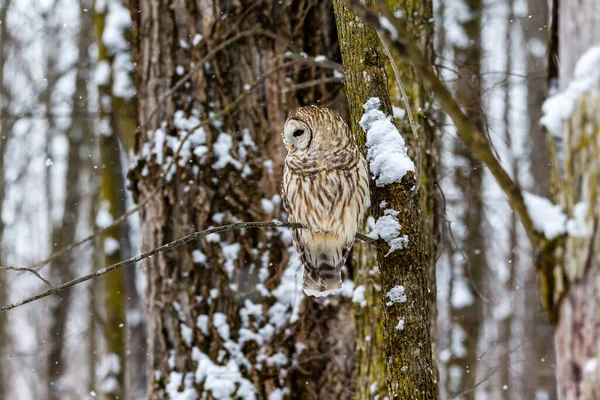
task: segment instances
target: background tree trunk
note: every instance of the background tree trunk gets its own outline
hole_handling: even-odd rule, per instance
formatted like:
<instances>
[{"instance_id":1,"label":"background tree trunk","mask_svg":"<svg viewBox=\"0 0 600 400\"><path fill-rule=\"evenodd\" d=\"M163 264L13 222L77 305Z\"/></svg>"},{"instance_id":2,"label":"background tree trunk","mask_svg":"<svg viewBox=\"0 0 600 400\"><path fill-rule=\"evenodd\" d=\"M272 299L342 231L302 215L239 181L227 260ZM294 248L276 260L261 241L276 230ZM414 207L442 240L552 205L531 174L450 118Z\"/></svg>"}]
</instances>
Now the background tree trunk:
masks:
<instances>
[{"instance_id":1,"label":"background tree trunk","mask_svg":"<svg viewBox=\"0 0 600 400\"><path fill-rule=\"evenodd\" d=\"M600 128L599 108L600 100L600 86L580 98L577 102L573 113L565 128L566 178L569 183L582 182L580 187L573 185L567 186L563 192L564 206L572 216L576 204L585 204L589 207L586 213L587 235L583 237L568 236L564 249L564 263L562 272L565 286L557 285L555 295L558 299L558 319L555 335L557 361L558 391L561 399L581 399L598 398L600 394L600 372L597 366L600 348L598 344L600 318L597 311L600 304L600 287L597 279L599 272L600 236L599 232L600 198L598 194L600 167L600 150L598 139Z\"/></svg>"},{"instance_id":2,"label":"background tree trunk","mask_svg":"<svg viewBox=\"0 0 600 400\"><path fill-rule=\"evenodd\" d=\"M3 2L0 8L0 265L3 265L4 257L4 249L2 245L2 240L4 232L4 225L2 219L2 212L6 192L5 163L5 156L7 151L7 147L12 127L8 120L8 105L10 101L10 93L8 89L4 84L5 57L4 52L9 40L7 24L6 19L10 5L10 0ZM0 354L4 354L8 349L8 332L7 317L6 313L0 313ZM4 274L0 274L0 304L5 304L7 301L7 286L8 282L4 278ZM8 375L6 369L0 370L0 396L8 392Z\"/></svg>"},{"instance_id":3,"label":"background tree trunk","mask_svg":"<svg viewBox=\"0 0 600 400\"><path fill-rule=\"evenodd\" d=\"M547 68L547 44L549 33L550 12L547 0L528 0L528 18L523 18L521 22L525 41L527 65L527 111L529 122L529 156L532 181L531 191L539 196L550 198L550 160L546 141L553 140L542 128L539 122L542 115L541 106L548 94L547 76L545 72ZM546 393L550 399L556 399L556 380L553 329L540 302L540 290L533 264L527 274L527 280L524 285L526 292L525 299L524 338L533 338L525 344L525 363L522 374L523 388L523 397L530 398L541 392ZM535 380L531 375L535 370Z\"/></svg>"},{"instance_id":4,"label":"background tree trunk","mask_svg":"<svg viewBox=\"0 0 600 400\"><path fill-rule=\"evenodd\" d=\"M409 245L386 256L388 246L378 245L377 260L381 271L382 295L384 303L388 292L400 284L405 288L409 302L383 306L383 336L387 366L388 388L390 398L395 399L409 398L430 399L436 398L435 369L432 357L430 314L427 291L428 275L428 256L421 218L419 198L411 192L415 184L415 176L409 173L400 184L378 187L371 184L371 198L373 217L378 218L383 215L382 201L387 202L387 207L400 212L398 219L402 227L402 233L410 238ZM359 18L343 2L335 0L334 5L346 80L346 93L349 103L351 128L361 149L366 153L366 135L358 123L365 112L363 106L372 96L380 99L383 112L392 118L392 110L384 63L385 57L377 33ZM402 330L395 329L402 318L405 322Z\"/></svg>"},{"instance_id":5,"label":"background tree trunk","mask_svg":"<svg viewBox=\"0 0 600 400\"><path fill-rule=\"evenodd\" d=\"M338 64L298 54L299 48L312 56L321 55L330 60L338 53L330 3L300 1L285 5L277 1L227 3L218 1L176 2L153 0L130 2L135 31L139 124L142 128L136 139L137 162L130 174L135 200L142 201L165 180L165 185L140 213L144 248L149 249L201 228L237 221L269 220L282 217L279 188L285 152L280 135L288 111L300 104L318 103L346 114L340 84L322 82ZM299 398L352 398L353 389L353 367L354 327L349 322L352 304L344 295L321 300L303 298L301 268L295 252L290 251L290 232L252 230L216 235L152 258L144 265L148 278L146 307L148 316L148 397L155 400L182 392L203 395L239 397L254 392L259 399L277 395ZM245 29L260 30L236 40L206 62L199 60L226 39ZM237 108L200 129L195 126L198 122L232 105ZM161 96L189 71L192 78L159 105ZM294 66L285 73L283 54L288 50ZM176 150L187 132L193 133L178 155ZM251 86L260 76L266 79L252 91ZM176 169L164 172L174 156ZM238 105L235 100L245 92L248 97ZM228 385L219 379L223 373L228 373ZM293 86L305 82L305 88Z\"/></svg>"},{"instance_id":6,"label":"background tree trunk","mask_svg":"<svg viewBox=\"0 0 600 400\"><path fill-rule=\"evenodd\" d=\"M510 400L517 386L512 386L512 381L511 348L513 336L512 331L515 320L515 312L511 310L505 317L498 322L498 336L501 343L499 366L500 370L499 372L500 378L499 386L507 389L500 392L503 400ZM512 29L507 29L505 38L507 55L505 68L506 72L506 82L504 94L504 103L503 124L505 128L504 139L508 148L514 152L514 146L511 135L511 122L510 118L511 110L510 103L511 85L511 76L513 69L513 60L512 53L515 47L513 38L514 36ZM510 224L508 230L509 241L508 250L508 259L509 261L508 276L504 284L506 288L506 293L513 293L517 279L517 271L519 253L518 240L518 220L515 214L511 212ZM510 174L517 182L519 179L519 164L515 157L511 157L510 164ZM508 4L509 10L507 18L507 22L515 20L514 7L514 0L508 0ZM531 398L536 398L534 393ZM509 387L514 389L509 391Z\"/></svg>"},{"instance_id":7,"label":"background tree trunk","mask_svg":"<svg viewBox=\"0 0 600 400\"><path fill-rule=\"evenodd\" d=\"M559 200L568 217L579 221L585 228L549 243L546 252L557 249L554 254L556 261L541 269L550 296L547 305L549 315L556 321L555 338L557 366L558 394L561 399L581 399L598 398L600 394L599 348L598 343L600 320L598 313L600 302L600 289L598 277L600 246L599 222L600 218L600 198L598 193L600 170L600 150L598 137L600 130L600 82L595 87L576 96L573 102L573 110L569 118L562 122L562 151L564 159L564 180L551 183L560 189ZM585 52L600 45L600 5L592 0L585 0L578 2L559 2L558 38L559 88L564 91L573 82L574 67ZM598 59L587 60L586 68L598 68ZM577 215L578 208L582 215Z\"/></svg>"},{"instance_id":8,"label":"background tree trunk","mask_svg":"<svg viewBox=\"0 0 600 400\"><path fill-rule=\"evenodd\" d=\"M461 193L463 202L460 229L452 233L454 244L461 255L461 262L457 263L452 274L452 280L463 282L453 288L460 293L452 293L452 319L454 324L452 335L462 344L454 348L462 351L454 354L449 367L461 372L460 384L454 387L454 394L463 393L464 399L475 399L475 385L477 381L478 345L483 322L484 300L482 293L488 268L486 253L485 234L483 230L484 218L483 180L484 176L483 164L458 137L454 146L455 155L463 163L455 169L455 182ZM460 21L466 41L463 45L455 45L453 49L458 78L455 88L455 98L471 120L475 121L480 129L487 130L481 95L482 88L481 67L482 50L481 33L481 22L483 7L481 0L467 0L465 4L471 17Z\"/></svg>"},{"instance_id":9,"label":"background tree trunk","mask_svg":"<svg viewBox=\"0 0 600 400\"><path fill-rule=\"evenodd\" d=\"M598 311L600 304L600 286L599 281L600 255L600 196L598 191L600 171L600 82L594 89L580 96L574 103L574 109L569 119L563 123L563 142L565 179L560 201L568 216L573 219L576 205L586 204L585 214L586 232L578 237L569 235L560 250L563 262L562 268L555 268L554 274L563 280L555 282L554 293L558 318L555 334L557 358L558 391L561 399L584 399L600 397L600 370L598 366L600 347L598 343L600 320ZM573 79L575 66L582 55L591 48L600 45L600 4L592 0L584 0L579 2L560 2L559 37L559 81L561 90L567 88ZM587 66L598 68L597 64Z\"/></svg>"},{"instance_id":10,"label":"background tree trunk","mask_svg":"<svg viewBox=\"0 0 600 400\"><path fill-rule=\"evenodd\" d=\"M113 46L106 45L104 35L106 30L115 28L106 26L107 16L111 7L124 7L119 0L113 0L107 4L95 2L94 24L98 49L97 68L103 71L102 81L98 81L100 120L101 190L99 213L107 217L106 224L126 212L126 187L122 160L127 158L122 153L120 142L132 148L131 144L136 125L136 113L131 76L119 65L121 57L132 57L132 47L120 48L111 43L115 41L113 37L107 42ZM139 315L135 308L140 301L135 286L135 268L126 268L104 277L104 302L106 313L104 326L106 342L105 362L112 367L107 369L103 387L111 389L106 395L109 398L127 398L129 391L136 394L143 383L145 374L138 373L143 370L144 358L140 352L146 332L140 328L141 320L131 327L127 318L127 310L132 309L135 315ZM130 231L127 220L105 231L101 237L104 250L104 265L111 265L122 259L131 257ZM120 34L123 43L129 45L131 40L130 29L125 29ZM138 378L127 381L127 377Z\"/></svg>"},{"instance_id":11,"label":"background tree trunk","mask_svg":"<svg viewBox=\"0 0 600 400\"><path fill-rule=\"evenodd\" d=\"M94 129L89 119L77 118L72 118L70 126L67 130L66 137L68 144L68 150L66 158L66 175L62 181L61 189L64 194L64 200L61 206L62 212L62 217L60 221L54 221L54 209L50 206L51 246L52 251L61 249L75 242L82 193L79 187L81 174L81 159L84 138L91 136L86 132ZM49 333L49 352L47 368L48 380L48 397L54 399L60 399L64 397L67 386L61 379L66 370L67 362L65 352L66 334L70 313L72 292L65 291L57 295L50 307L51 319ZM78 46L78 53L81 61L77 68L77 72L75 80L75 90L71 100L73 116L86 114L88 107L87 83L90 78L90 61L88 55L88 49L92 42L89 32L79 37ZM56 258L50 263L50 267L54 282L66 282L74 277L72 269L74 263L75 255L71 253ZM49 54L48 72L51 77L49 81L57 82L59 77L56 54ZM54 108L51 104L54 100L52 97L54 86L49 84L47 92L47 110L50 114ZM48 180L48 194L49 204L52 205L51 185L56 184L53 180ZM83 12L81 18L81 26L85 26L91 22ZM52 116L47 119L52 120ZM49 152L48 157L52 157Z\"/></svg>"}]
</instances>

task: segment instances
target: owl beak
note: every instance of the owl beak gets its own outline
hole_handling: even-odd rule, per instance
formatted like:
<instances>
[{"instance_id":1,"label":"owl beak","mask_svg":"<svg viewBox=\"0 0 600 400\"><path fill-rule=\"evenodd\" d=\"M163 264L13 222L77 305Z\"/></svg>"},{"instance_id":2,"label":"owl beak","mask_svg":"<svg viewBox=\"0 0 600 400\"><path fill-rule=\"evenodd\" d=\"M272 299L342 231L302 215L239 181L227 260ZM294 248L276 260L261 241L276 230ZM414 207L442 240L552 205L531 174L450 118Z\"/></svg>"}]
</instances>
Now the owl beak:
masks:
<instances>
[{"instance_id":1,"label":"owl beak","mask_svg":"<svg viewBox=\"0 0 600 400\"><path fill-rule=\"evenodd\" d=\"M287 148L288 152L292 152L293 148L293 146L291 145L287 145Z\"/></svg>"}]
</instances>

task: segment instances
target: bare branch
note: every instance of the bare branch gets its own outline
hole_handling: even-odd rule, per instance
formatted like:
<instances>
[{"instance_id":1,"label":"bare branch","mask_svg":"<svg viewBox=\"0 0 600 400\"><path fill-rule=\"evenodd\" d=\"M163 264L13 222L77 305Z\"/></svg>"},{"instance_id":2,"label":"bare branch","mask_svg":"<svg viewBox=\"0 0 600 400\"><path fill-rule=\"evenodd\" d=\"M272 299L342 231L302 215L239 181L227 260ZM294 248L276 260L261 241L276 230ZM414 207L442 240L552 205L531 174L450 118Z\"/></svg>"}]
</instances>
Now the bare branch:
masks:
<instances>
[{"instance_id":1,"label":"bare branch","mask_svg":"<svg viewBox=\"0 0 600 400\"><path fill-rule=\"evenodd\" d=\"M383 17L367 7L359 0L345 0L348 5L367 23L377 31L380 35L398 54L409 62L423 81L432 92L444 111L453 121L457 129L457 133L469 148L488 168L506 195L511 206L518 215L533 246L540 247L544 240L542 235L535 231L532 219L526 208L521 188L507 173L495 155L485 134L462 110L447 87L437 76L431 64L407 33L404 21L396 18L387 10L382 10ZM385 20L385 28L381 22Z\"/></svg>"},{"instance_id":2,"label":"bare branch","mask_svg":"<svg viewBox=\"0 0 600 400\"><path fill-rule=\"evenodd\" d=\"M283 92L285 94L299 90L316 86L329 83L343 83L344 80L343 77L326 77L320 79L309 81L294 85L289 88L284 89Z\"/></svg>"},{"instance_id":3,"label":"bare branch","mask_svg":"<svg viewBox=\"0 0 600 400\"><path fill-rule=\"evenodd\" d=\"M224 232L242 229L265 228L312 229L305 225L298 223L285 223L278 221L270 221L266 222L244 222L220 226L193 233L153 249L149 251L95 271L95 272L85 275L62 284L58 286L53 286L46 280L39 275L36 271L29 268L1 267L3 269L8 269L18 271L26 271L34 274L51 288L46 291L17 302L1 306L0 311L7 311L49 296L59 293L76 285L106 274L119 268L133 264L157 254L177 247L209 234ZM377 244L376 240L363 234L357 233L356 238L371 244Z\"/></svg>"},{"instance_id":4,"label":"bare branch","mask_svg":"<svg viewBox=\"0 0 600 400\"><path fill-rule=\"evenodd\" d=\"M49 281L41 276L37 271L30 268L19 267L9 266L0 266L0 271L6 271L10 270L18 272L28 272L33 274L34 275L48 286L50 290L53 290L54 288Z\"/></svg>"},{"instance_id":5,"label":"bare branch","mask_svg":"<svg viewBox=\"0 0 600 400\"><path fill-rule=\"evenodd\" d=\"M75 243L54 252L47 258L32 265L27 268L38 271L45 265L49 263L56 258L88 242L114 227L118 225L122 222L145 206L156 194L162 186L157 186L154 191L147 196L141 203L115 220L109 225L99 230Z\"/></svg>"}]
</instances>

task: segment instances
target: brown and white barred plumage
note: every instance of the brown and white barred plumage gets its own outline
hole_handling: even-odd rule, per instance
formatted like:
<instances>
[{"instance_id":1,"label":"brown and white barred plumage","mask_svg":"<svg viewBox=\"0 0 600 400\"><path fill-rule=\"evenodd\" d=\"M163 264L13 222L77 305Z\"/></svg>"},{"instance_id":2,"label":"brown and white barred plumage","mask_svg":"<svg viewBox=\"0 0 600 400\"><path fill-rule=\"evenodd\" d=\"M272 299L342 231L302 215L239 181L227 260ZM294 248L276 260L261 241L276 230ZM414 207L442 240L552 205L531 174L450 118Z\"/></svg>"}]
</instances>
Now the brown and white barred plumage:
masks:
<instances>
[{"instance_id":1,"label":"brown and white barred plumage","mask_svg":"<svg viewBox=\"0 0 600 400\"><path fill-rule=\"evenodd\" d=\"M363 219L369 203L368 172L366 160L358 148L345 121L336 113L328 109L315 106L298 108L289 115L284 128L283 139L288 149L284 170L282 190L284 206L290 222L298 222L308 225L312 230L294 230L292 234L294 245L304 266L304 290L307 295L324 296L341 288L341 270L353 245L358 227Z\"/></svg>"}]
</instances>

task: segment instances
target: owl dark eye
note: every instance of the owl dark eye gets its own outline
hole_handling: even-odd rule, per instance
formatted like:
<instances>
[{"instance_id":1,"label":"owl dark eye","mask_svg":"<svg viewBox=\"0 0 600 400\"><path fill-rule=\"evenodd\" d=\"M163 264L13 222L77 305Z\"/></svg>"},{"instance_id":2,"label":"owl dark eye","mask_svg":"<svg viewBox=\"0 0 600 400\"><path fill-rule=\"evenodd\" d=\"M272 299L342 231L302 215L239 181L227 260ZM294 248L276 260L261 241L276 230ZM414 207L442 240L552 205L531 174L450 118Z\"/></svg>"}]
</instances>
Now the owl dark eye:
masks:
<instances>
[{"instance_id":1,"label":"owl dark eye","mask_svg":"<svg viewBox=\"0 0 600 400\"><path fill-rule=\"evenodd\" d=\"M303 135L304 131L300 129L298 129L294 131L293 134L294 137L298 137L302 135Z\"/></svg>"}]
</instances>

